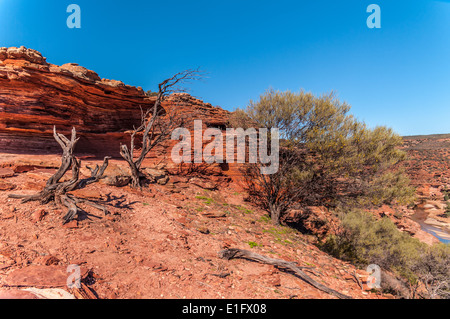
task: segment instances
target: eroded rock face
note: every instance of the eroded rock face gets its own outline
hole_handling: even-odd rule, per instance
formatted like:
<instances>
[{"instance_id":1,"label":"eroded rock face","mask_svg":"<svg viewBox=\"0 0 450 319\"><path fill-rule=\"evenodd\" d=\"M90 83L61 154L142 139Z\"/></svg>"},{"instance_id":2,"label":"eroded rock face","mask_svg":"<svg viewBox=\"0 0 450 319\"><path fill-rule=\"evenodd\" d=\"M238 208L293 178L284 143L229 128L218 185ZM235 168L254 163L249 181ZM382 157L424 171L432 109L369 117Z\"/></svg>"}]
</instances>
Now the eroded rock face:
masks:
<instances>
[{"instance_id":1,"label":"eroded rock face","mask_svg":"<svg viewBox=\"0 0 450 319\"><path fill-rule=\"evenodd\" d=\"M140 124L141 108L145 110L154 105L155 97L148 97L142 89L126 85L119 81L102 79L94 72L72 62L59 66L48 63L40 52L23 47L19 48L0 48L0 152L31 154L61 153L59 147L52 137L54 125L60 133L68 135L72 127L76 127L80 139L75 152L82 154L119 157L119 148L121 143L128 143L129 137L125 132ZM202 119L205 129L209 127L217 127L224 129L228 120L229 112L197 99L187 94L174 94L164 103L163 108L174 108L179 112L188 116L187 127L192 128L194 119ZM167 145L162 149L156 149L149 157L160 158Z\"/></svg>"},{"instance_id":2,"label":"eroded rock face","mask_svg":"<svg viewBox=\"0 0 450 319\"><path fill-rule=\"evenodd\" d=\"M77 151L102 155L109 153L126 140L121 133L130 129L140 121L140 106L145 109L152 106L154 102L146 96L143 89L125 85L121 82L102 79L94 72L73 63L57 66L46 62L46 60L38 51L22 48L0 48L0 151L15 153L46 153L59 152L59 146L53 141L52 132L54 124L60 133L68 133L74 125L82 139Z\"/></svg>"},{"instance_id":3,"label":"eroded rock face","mask_svg":"<svg viewBox=\"0 0 450 319\"><path fill-rule=\"evenodd\" d=\"M24 47L18 48L0 48L0 153L27 154L60 154L61 150L53 137L53 127L56 126L58 132L68 136L74 126L80 139L75 150L79 157L93 156L98 157L109 156L120 158L120 144L129 144L130 136L127 132L140 125L141 109L146 110L154 105L156 98L147 96L142 89L126 85L119 81L102 79L94 72L72 62L59 66L48 63L41 53ZM185 117L185 127L192 131L192 142L196 138L193 133L194 120L202 120L202 132L209 128L217 128L221 130L225 139L230 112L202 101L185 93L171 94L163 103L162 107L169 112L175 111ZM225 175L240 176L239 165L217 164L208 165L207 169L183 165L174 164L171 159L171 148L180 141L169 140L154 148L147 157L144 165L148 167L163 163L171 173L187 172L200 170L210 176L218 176ZM202 142L203 148L212 141Z\"/></svg>"}]
</instances>

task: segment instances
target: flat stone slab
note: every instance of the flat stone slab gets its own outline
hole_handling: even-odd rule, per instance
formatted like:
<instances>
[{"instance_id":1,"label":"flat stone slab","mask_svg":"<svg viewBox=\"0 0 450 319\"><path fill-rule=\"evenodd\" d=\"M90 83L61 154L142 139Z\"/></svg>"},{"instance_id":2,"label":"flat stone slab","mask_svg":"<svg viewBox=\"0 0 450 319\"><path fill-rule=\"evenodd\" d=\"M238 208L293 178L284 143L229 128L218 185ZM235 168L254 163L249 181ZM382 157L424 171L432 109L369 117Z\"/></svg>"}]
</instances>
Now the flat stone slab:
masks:
<instances>
[{"instance_id":1,"label":"flat stone slab","mask_svg":"<svg viewBox=\"0 0 450 319\"><path fill-rule=\"evenodd\" d=\"M0 300L11 299L42 299L37 296L31 292L21 290L17 289L12 289L10 290L0 290Z\"/></svg>"},{"instance_id":2,"label":"flat stone slab","mask_svg":"<svg viewBox=\"0 0 450 319\"><path fill-rule=\"evenodd\" d=\"M7 168L0 168L0 178L5 178L14 176L15 173L13 169Z\"/></svg>"},{"instance_id":3,"label":"flat stone slab","mask_svg":"<svg viewBox=\"0 0 450 319\"><path fill-rule=\"evenodd\" d=\"M12 184L12 183L0 180L0 191L8 191L12 190L16 188L16 185Z\"/></svg>"},{"instance_id":4,"label":"flat stone slab","mask_svg":"<svg viewBox=\"0 0 450 319\"><path fill-rule=\"evenodd\" d=\"M37 288L27 288L25 289L8 289L0 290L0 300L3 299L76 299L73 295L62 289L58 288L39 289Z\"/></svg>"},{"instance_id":5,"label":"flat stone slab","mask_svg":"<svg viewBox=\"0 0 450 319\"><path fill-rule=\"evenodd\" d=\"M5 280L5 285L12 287L29 287L48 288L65 287L67 284L67 279L70 275L70 273L66 272L66 268L59 266L46 266L34 265L24 268L15 270L8 274Z\"/></svg>"}]
</instances>

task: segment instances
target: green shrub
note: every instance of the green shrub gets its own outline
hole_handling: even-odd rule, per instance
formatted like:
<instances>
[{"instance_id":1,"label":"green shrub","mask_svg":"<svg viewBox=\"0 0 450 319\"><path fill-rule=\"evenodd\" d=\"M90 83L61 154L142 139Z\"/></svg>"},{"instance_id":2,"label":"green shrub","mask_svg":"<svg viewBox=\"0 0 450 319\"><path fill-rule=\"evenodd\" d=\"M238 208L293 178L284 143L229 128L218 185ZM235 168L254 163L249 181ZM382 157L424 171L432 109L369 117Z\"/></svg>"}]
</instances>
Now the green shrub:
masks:
<instances>
[{"instance_id":1,"label":"green shrub","mask_svg":"<svg viewBox=\"0 0 450 319\"><path fill-rule=\"evenodd\" d=\"M446 210L444 214L447 218L450 217L450 202L447 202Z\"/></svg>"},{"instance_id":2,"label":"green shrub","mask_svg":"<svg viewBox=\"0 0 450 319\"><path fill-rule=\"evenodd\" d=\"M342 230L339 234L331 236L320 247L334 256L351 262L358 265L376 264L401 276L409 282L411 288L416 287L418 282L423 283L426 290L426 298L450 298L450 246L442 243L429 246L398 230L391 220L385 218L378 220L370 213L359 211L353 211L340 216L342 223Z\"/></svg>"},{"instance_id":3,"label":"green shrub","mask_svg":"<svg viewBox=\"0 0 450 319\"><path fill-rule=\"evenodd\" d=\"M421 255L417 262L413 266L413 270L417 275L422 283L423 283L428 295L427 298L441 298L450 299L450 245L441 243L426 247L421 253Z\"/></svg>"},{"instance_id":4,"label":"green shrub","mask_svg":"<svg viewBox=\"0 0 450 319\"><path fill-rule=\"evenodd\" d=\"M417 261L425 245L409 235L398 230L394 223L388 217L378 220L370 213L359 211L353 211L346 214L341 217L342 225L342 231L337 235L331 236L320 246L325 250L336 257L361 265L376 264L385 269L393 271L406 278L412 282L416 280L416 276L411 270L411 265Z\"/></svg>"},{"instance_id":5,"label":"green shrub","mask_svg":"<svg viewBox=\"0 0 450 319\"><path fill-rule=\"evenodd\" d=\"M153 92L150 90L149 89L146 93L146 95L150 97L155 96L159 95L158 94L158 92Z\"/></svg>"},{"instance_id":6,"label":"green shrub","mask_svg":"<svg viewBox=\"0 0 450 319\"><path fill-rule=\"evenodd\" d=\"M253 125L260 127L279 129L280 145L278 156L279 167L274 174L267 175L262 172L260 163L248 164L243 167L247 190L254 200L269 213L274 224L278 225L289 209L299 202L306 206L323 206L334 207L342 205L362 208L394 203L407 204L414 202L415 193L405 172L396 168L397 164L406 159L406 153L399 148L403 142L402 138L391 129L386 127L370 128L350 114L350 105L339 100L334 92L317 96L303 91L297 92L287 91L283 92L269 89L256 101L250 101L246 108L235 110L230 119L230 126L236 128L248 128Z\"/></svg>"}]
</instances>

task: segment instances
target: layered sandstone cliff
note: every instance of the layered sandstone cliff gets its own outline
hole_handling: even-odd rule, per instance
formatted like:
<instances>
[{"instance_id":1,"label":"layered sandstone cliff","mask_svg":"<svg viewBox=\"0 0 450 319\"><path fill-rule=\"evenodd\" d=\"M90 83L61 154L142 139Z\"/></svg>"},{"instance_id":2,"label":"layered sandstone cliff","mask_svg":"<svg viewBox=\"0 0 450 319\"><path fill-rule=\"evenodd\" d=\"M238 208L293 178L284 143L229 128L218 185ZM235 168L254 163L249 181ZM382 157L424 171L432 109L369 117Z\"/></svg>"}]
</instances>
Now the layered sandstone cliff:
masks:
<instances>
[{"instance_id":1,"label":"layered sandstone cliff","mask_svg":"<svg viewBox=\"0 0 450 319\"><path fill-rule=\"evenodd\" d=\"M128 141L128 135L124 133L138 124L141 116L140 108L145 109L154 106L154 98L148 97L142 89L126 85L119 81L101 79L95 72L73 63L66 64L59 66L48 63L41 53L24 47L18 48L0 48L0 152L41 154L50 153L59 153L60 150L52 135L54 125L60 133L68 134L74 126L81 138L76 151L82 154L98 156L119 156L119 145ZM179 108L182 113L196 119L202 119L205 127L217 127L224 128L227 122L228 112L222 109L203 102L186 94L179 94L170 97L164 105ZM158 151L153 156L158 156Z\"/></svg>"}]
</instances>

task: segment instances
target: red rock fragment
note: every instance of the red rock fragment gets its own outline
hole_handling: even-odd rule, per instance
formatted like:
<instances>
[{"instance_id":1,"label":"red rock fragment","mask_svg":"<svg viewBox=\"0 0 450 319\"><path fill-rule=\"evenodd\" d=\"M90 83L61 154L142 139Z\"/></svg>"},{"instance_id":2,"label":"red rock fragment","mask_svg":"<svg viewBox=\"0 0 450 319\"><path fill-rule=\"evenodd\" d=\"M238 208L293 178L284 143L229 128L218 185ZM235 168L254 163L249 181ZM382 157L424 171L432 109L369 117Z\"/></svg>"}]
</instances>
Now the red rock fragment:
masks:
<instances>
[{"instance_id":1,"label":"red rock fragment","mask_svg":"<svg viewBox=\"0 0 450 319\"><path fill-rule=\"evenodd\" d=\"M0 168L0 178L5 178L14 176L15 173L14 170L13 170L9 168Z\"/></svg>"},{"instance_id":2,"label":"red rock fragment","mask_svg":"<svg viewBox=\"0 0 450 319\"><path fill-rule=\"evenodd\" d=\"M40 210L36 210L32 215L32 219L35 223L36 222L42 221L42 220L46 214L46 213L44 209L38 209Z\"/></svg>"},{"instance_id":3,"label":"red rock fragment","mask_svg":"<svg viewBox=\"0 0 450 319\"><path fill-rule=\"evenodd\" d=\"M54 266L33 265L21 269L17 269L8 274L5 280L6 285L13 287L25 287L48 288L64 287L67 283L67 279L69 275L64 267Z\"/></svg>"}]
</instances>

